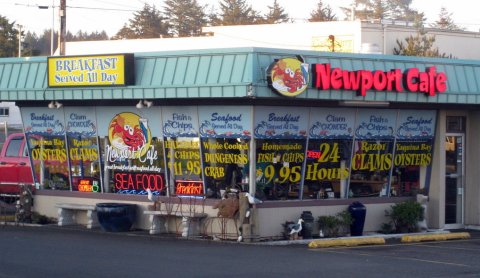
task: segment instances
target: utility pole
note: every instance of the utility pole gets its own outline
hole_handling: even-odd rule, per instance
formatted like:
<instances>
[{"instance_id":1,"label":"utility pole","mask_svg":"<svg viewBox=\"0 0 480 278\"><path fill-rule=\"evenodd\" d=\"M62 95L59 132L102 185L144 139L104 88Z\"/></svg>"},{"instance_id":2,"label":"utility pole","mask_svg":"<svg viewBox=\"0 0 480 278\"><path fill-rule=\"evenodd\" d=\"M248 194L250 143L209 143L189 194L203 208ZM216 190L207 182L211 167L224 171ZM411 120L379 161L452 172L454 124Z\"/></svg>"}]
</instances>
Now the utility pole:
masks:
<instances>
[{"instance_id":1,"label":"utility pole","mask_svg":"<svg viewBox=\"0 0 480 278\"><path fill-rule=\"evenodd\" d=\"M60 0L59 16L60 18L60 28L58 40L58 44L60 51L60 56L64 56L65 54L65 49L66 29L66 0Z\"/></svg>"},{"instance_id":2,"label":"utility pole","mask_svg":"<svg viewBox=\"0 0 480 278\"><path fill-rule=\"evenodd\" d=\"M21 57L22 49L22 30L23 26L18 24L17 26L18 32L18 57Z\"/></svg>"}]
</instances>

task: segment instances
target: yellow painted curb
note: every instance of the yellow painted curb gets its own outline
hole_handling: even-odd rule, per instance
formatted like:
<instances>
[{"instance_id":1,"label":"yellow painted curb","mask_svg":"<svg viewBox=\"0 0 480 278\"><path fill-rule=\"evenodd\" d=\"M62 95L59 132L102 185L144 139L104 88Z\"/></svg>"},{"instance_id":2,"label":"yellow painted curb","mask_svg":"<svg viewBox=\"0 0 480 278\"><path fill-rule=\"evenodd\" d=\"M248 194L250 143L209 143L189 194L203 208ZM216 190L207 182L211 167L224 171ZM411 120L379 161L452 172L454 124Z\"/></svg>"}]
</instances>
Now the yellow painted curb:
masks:
<instances>
[{"instance_id":1,"label":"yellow painted curb","mask_svg":"<svg viewBox=\"0 0 480 278\"><path fill-rule=\"evenodd\" d=\"M381 237L372 237L370 238L359 238L337 239L333 239L315 240L310 242L308 246L310 247L308 248L325 248L332 247L347 246L370 245L378 245L385 244L385 239Z\"/></svg>"},{"instance_id":2,"label":"yellow painted curb","mask_svg":"<svg viewBox=\"0 0 480 278\"><path fill-rule=\"evenodd\" d=\"M470 238L470 234L467 232L460 232L458 233L449 233L441 234L419 235L408 235L402 236L401 241L403 243L415 242L428 241L439 241L443 240L460 239L466 239Z\"/></svg>"}]
</instances>

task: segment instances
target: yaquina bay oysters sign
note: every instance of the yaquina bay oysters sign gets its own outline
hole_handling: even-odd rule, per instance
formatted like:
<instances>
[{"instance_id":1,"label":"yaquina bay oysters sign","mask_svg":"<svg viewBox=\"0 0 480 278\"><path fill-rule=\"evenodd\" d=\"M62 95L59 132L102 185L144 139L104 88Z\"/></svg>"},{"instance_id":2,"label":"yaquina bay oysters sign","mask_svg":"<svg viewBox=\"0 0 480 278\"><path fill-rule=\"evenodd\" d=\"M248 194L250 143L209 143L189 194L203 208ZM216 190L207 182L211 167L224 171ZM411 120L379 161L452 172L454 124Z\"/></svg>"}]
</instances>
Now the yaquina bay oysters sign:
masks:
<instances>
[{"instance_id":1,"label":"yaquina bay oysters sign","mask_svg":"<svg viewBox=\"0 0 480 278\"><path fill-rule=\"evenodd\" d=\"M111 55L77 56L48 57L48 87L54 87L97 86L121 86L134 84L134 58L133 54L115 54Z\"/></svg>"}]
</instances>

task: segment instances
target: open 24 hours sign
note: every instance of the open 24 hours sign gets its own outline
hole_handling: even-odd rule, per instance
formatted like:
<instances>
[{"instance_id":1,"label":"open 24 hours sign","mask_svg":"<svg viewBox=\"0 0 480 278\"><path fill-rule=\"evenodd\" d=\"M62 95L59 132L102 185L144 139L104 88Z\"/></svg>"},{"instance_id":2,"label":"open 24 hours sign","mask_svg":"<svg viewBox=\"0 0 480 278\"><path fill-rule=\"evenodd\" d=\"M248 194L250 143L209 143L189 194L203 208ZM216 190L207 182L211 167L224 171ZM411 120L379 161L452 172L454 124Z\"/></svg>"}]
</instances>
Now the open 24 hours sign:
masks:
<instances>
[{"instance_id":1,"label":"open 24 hours sign","mask_svg":"<svg viewBox=\"0 0 480 278\"><path fill-rule=\"evenodd\" d=\"M48 57L48 87L68 87L91 86L122 86L134 84L134 58L133 54L114 54L110 55L76 56Z\"/></svg>"}]
</instances>

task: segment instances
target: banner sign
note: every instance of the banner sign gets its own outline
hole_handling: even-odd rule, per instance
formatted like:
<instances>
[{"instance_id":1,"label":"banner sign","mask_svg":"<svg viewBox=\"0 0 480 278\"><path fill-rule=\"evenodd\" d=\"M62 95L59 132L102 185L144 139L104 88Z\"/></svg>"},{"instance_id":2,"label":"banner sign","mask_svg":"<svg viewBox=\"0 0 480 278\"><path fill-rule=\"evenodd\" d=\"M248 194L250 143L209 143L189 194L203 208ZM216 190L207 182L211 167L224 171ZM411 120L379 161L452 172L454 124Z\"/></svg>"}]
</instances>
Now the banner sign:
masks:
<instances>
[{"instance_id":1,"label":"banner sign","mask_svg":"<svg viewBox=\"0 0 480 278\"><path fill-rule=\"evenodd\" d=\"M97 130L95 114L95 109L92 107L64 107L65 115L66 129L67 135L75 137L75 136L88 137L95 137Z\"/></svg>"},{"instance_id":2,"label":"banner sign","mask_svg":"<svg viewBox=\"0 0 480 278\"><path fill-rule=\"evenodd\" d=\"M309 110L308 108L276 107L259 107L261 106L255 108L254 135L256 138L269 139L302 139L306 138L309 119Z\"/></svg>"},{"instance_id":3,"label":"banner sign","mask_svg":"<svg viewBox=\"0 0 480 278\"><path fill-rule=\"evenodd\" d=\"M116 54L114 55L76 56L68 56L48 57L48 87L61 87L84 86L122 86L134 84L134 58L133 54Z\"/></svg>"},{"instance_id":4,"label":"banner sign","mask_svg":"<svg viewBox=\"0 0 480 278\"><path fill-rule=\"evenodd\" d=\"M56 109L34 108L22 108L21 111L24 128L26 134L44 135L45 136L49 135L54 136L63 136L65 132L64 116L63 109Z\"/></svg>"},{"instance_id":5,"label":"banner sign","mask_svg":"<svg viewBox=\"0 0 480 278\"><path fill-rule=\"evenodd\" d=\"M354 134L355 116L355 109L320 108L312 108L310 114L310 120L311 124L309 130L309 135L311 139L352 139Z\"/></svg>"},{"instance_id":6,"label":"banner sign","mask_svg":"<svg viewBox=\"0 0 480 278\"><path fill-rule=\"evenodd\" d=\"M430 139L434 137L435 130L436 116L436 111L430 110L426 111L416 110L400 110L398 118L398 125L396 134L398 139Z\"/></svg>"},{"instance_id":7,"label":"banner sign","mask_svg":"<svg viewBox=\"0 0 480 278\"><path fill-rule=\"evenodd\" d=\"M394 130L396 124L397 110L382 110L367 109L363 110L358 110L358 122L357 127L355 133L357 139L393 139L395 135Z\"/></svg>"},{"instance_id":8,"label":"banner sign","mask_svg":"<svg viewBox=\"0 0 480 278\"><path fill-rule=\"evenodd\" d=\"M214 138L240 138L247 139L251 137L251 106L202 106L198 108L200 121L200 126L199 130L201 137Z\"/></svg>"},{"instance_id":9,"label":"banner sign","mask_svg":"<svg viewBox=\"0 0 480 278\"><path fill-rule=\"evenodd\" d=\"M167 106L162 108L163 121L163 128L164 136L169 137L198 137L198 111L196 106Z\"/></svg>"}]
</instances>

